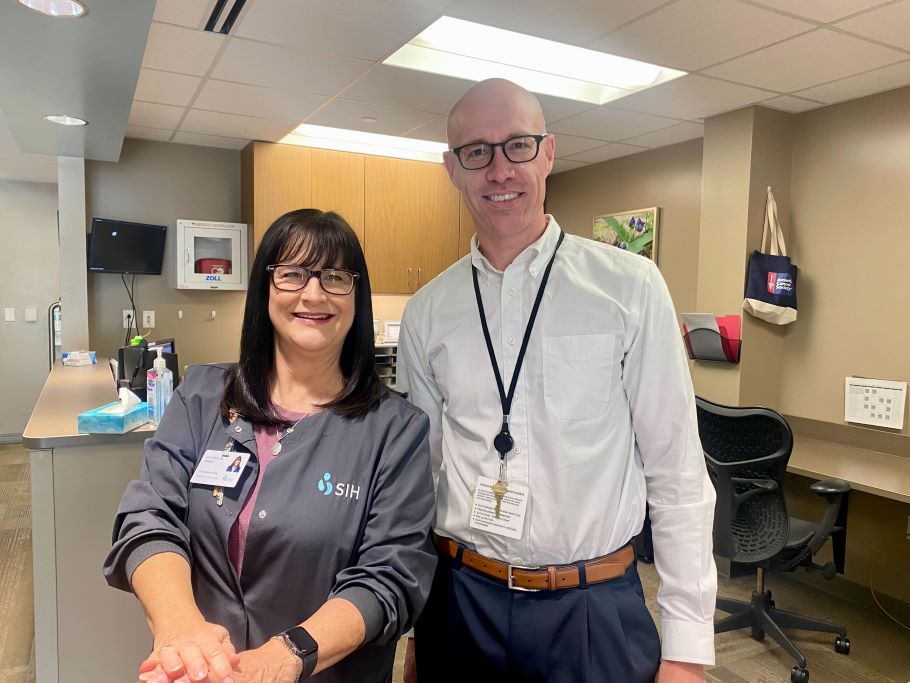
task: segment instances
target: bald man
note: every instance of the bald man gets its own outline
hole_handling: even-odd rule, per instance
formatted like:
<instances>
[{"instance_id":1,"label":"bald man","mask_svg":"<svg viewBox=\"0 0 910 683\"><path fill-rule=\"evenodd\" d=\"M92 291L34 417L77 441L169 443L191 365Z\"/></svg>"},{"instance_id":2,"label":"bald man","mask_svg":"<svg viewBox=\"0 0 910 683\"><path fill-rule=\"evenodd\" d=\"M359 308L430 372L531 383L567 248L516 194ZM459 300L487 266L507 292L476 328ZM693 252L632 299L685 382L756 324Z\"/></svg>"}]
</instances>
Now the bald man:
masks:
<instances>
[{"instance_id":1,"label":"bald man","mask_svg":"<svg viewBox=\"0 0 910 683\"><path fill-rule=\"evenodd\" d=\"M713 619L716 584L711 538L714 496L699 442L692 385L669 292L654 262L620 249L564 233L553 217L544 213L546 178L552 169L556 143L535 96L509 81L494 79L475 84L450 112L445 167L473 217L476 229L469 254L416 293L405 308L399 343L399 386L431 417L431 452L437 485L436 544L441 559L429 603L416 629L417 676L420 683L443 681L554 681L602 683L687 683L704 680L703 665L713 664ZM661 619L660 637L645 604L629 540L641 531L647 504L651 510L656 565L662 583L657 598Z\"/></svg>"}]
</instances>

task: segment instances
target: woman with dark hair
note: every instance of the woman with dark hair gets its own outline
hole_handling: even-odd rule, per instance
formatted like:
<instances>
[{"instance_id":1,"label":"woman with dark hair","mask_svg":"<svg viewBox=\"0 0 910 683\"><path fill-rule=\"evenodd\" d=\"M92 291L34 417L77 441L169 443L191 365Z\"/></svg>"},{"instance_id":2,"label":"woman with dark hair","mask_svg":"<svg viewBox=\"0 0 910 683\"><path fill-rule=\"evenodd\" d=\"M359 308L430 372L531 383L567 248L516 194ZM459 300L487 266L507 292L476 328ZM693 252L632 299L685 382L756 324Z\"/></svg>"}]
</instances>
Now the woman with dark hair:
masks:
<instances>
[{"instance_id":1,"label":"woman with dark hair","mask_svg":"<svg viewBox=\"0 0 910 683\"><path fill-rule=\"evenodd\" d=\"M427 598L436 559L428 538L434 503L427 437L428 417L380 384L375 374L370 285L363 254L355 233L339 215L305 208L281 216L264 235L253 265L244 316L239 364L193 366L187 372L152 439L148 439L142 478L128 485L115 521L114 544L104 567L109 584L138 595L155 638L151 654L140 666L140 680L164 683L293 683L319 673L321 681L390 681L396 642L412 625ZM235 486L228 487L222 474L239 452L250 453Z\"/></svg>"}]
</instances>

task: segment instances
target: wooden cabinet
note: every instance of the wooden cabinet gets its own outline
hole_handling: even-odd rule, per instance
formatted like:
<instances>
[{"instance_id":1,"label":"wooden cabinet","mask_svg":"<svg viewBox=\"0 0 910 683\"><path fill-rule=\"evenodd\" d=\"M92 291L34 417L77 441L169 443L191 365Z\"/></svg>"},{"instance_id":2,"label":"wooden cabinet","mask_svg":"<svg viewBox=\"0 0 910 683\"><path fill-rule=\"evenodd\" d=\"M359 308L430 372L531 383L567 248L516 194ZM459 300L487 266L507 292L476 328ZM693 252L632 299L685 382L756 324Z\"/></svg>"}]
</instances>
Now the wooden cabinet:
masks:
<instances>
[{"instance_id":1,"label":"wooden cabinet","mask_svg":"<svg viewBox=\"0 0 910 683\"><path fill-rule=\"evenodd\" d=\"M251 228L251 251L253 255L264 233L277 217L292 209L311 207L338 212L349 222L363 245L374 293L411 294L459 258L459 194L451 184L443 166L439 164L253 141L242 152L242 216Z\"/></svg>"},{"instance_id":2,"label":"wooden cabinet","mask_svg":"<svg viewBox=\"0 0 910 683\"><path fill-rule=\"evenodd\" d=\"M304 147L257 142L251 142L242 152L242 220L250 226L250 254L254 255L264 233L275 220L290 210L311 207L311 150Z\"/></svg>"},{"instance_id":3,"label":"wooden cabinet","mask_svg":"<svg viewBox=\"0 0 910 683\"><path fill-rule=\"evenodd\" d=\"M382 157L366 157L365 228L365 250L374 292L411 294L458 259L458 194L441 165Z\"/></svg>"},{"instance_id":4,"label":"wooden cabinet","mask_svg":"<svg viewBox=\"0 0 910 683\"><path fill-rule=\"evenodd\" d=\"M364 239L364 180L365 156L357 154L319 149L311 149L311 168L312 190L310 206L326 211L333 211L341 215L351 226L363 245Z\"/></svg>"},{"instance_id":5,"label":"wooden cabinet","mask_svg":"<svg viewBox=\"0 0 910 683\"><path fill-rule=\"evenodd\" d=\"M471 247L471 239L475 232L475 225L472 217L468 209L463 200L459 200L459 218L458 257L459 258L470 253Z\"/></svg>"}]
</instances>

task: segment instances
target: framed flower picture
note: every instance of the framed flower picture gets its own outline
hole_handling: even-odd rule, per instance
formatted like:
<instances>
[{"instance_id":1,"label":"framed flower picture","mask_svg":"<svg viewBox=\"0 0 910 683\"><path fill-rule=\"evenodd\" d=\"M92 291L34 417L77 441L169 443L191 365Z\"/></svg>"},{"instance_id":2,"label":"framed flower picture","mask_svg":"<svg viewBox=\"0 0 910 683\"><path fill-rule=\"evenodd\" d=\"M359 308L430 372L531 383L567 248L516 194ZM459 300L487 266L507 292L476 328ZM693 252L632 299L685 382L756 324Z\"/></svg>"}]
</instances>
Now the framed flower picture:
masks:
<instances>
[{"instance_id":1,"label":"framed flower picture","mask_svg":"<svg viewBox=\"0 0 910 683\"><path fill-rule=\"evenodd\" d=\"M657 262L657 240L659 215L660 211L659 206L631 211L597 216L593 219L593 239L643 256Z\"/></svg>"}]
</instances>

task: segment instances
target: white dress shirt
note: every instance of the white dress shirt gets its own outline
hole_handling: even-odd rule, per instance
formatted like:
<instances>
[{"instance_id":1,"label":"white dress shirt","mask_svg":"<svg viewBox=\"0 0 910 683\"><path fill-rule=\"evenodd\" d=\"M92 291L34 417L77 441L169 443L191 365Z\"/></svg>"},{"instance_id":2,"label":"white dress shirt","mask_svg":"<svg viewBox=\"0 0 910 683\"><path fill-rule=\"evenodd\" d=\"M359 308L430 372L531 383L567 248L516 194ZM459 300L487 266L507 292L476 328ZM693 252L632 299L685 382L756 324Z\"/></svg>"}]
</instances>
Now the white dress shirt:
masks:
<instances>
[{"instance_id":1,"label":"white dress shirt","mask_svg":"<svg viewBox=\"0 0 910 683\"><path fill-rule=\"evenodd\" d=\"M507 482L530 486L530 499L521 538L515 540L469 527L476 477L499 477L499 456L492 443L502 424L502 407L482 331L471 275L471 265L477 266L479 285L496 358L507 392L536 293L561 229L550 216L547 230L502 272L492 267L472 241L471 252L421 289L407 304L401 325L398 356L398 388L431 417L431 457L437 485L436 533L451 537L486 556L521 565L561 564L598 557L619 549L642 529L647 503L650 507L656 564L661 581L658 594L664 659L712 664L716 571L712 555L712 528L715 493L707 474L698 434L693 389L673 306L664 281L653 261L604 244L567 234L557 254L520 372L510 417L514 448L507 458Z\"/></svg>"}]
</instances>

